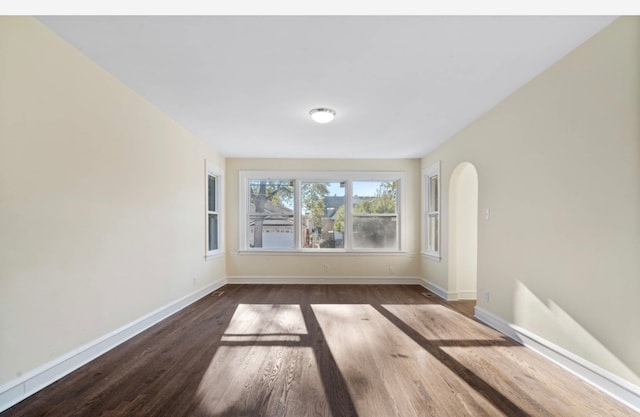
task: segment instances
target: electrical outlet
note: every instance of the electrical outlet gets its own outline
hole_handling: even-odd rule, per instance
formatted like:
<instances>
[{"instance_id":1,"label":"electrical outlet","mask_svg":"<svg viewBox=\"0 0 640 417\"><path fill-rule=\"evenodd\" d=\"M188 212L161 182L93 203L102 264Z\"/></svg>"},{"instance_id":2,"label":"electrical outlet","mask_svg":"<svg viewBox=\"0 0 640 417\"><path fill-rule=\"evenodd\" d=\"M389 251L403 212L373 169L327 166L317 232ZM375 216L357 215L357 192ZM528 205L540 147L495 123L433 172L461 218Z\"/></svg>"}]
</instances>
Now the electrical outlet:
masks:
<instances>
[{"instance_id":1,"label":"electrical outlet","mask_svg":"<svg viewBox=\"0 0 640 417\"><path fill-rule=\"evenodd\" d=\"M393 268L392 266L388 266L388 273L389 275L393 275Z\"/></svg>"},{"instance_id":2,"label":"electrical outlet","mask_svg":"<svg viewBox=\"0 0 640 417\"><path fill-rule=\"evenodd\" d=\"M485 220L489 221L490 219L490 210L489 208L485 208L484 211L484 216Z\"/></svg>"},{"instance_id":3,"label":"electrical outlet","mask_svg":"<svg viewBox=\"0 0 640 417\"><path fill-rule=\"evenodd\" d=\"M328 264L324 264L323 267L324 272L327 273L329 272L329 266Z\"/></svg>"},{"instance_id":4,"label":"electrical outlet","mask_svg":"<svg viewBox=\"0 0 640 417\"><path fill-rule=\"evenodd\" d=\"M489 303L490 299L490 292L487 290L486 289L483 293L483 298L485 302L485 303Z\"/></svg>"},{"instance_id":5,"label":"electrical outlet","mask_svg":"<svg viewBox=\"0 0 640 417\"><path fill-rule=\"evenodd\" d=\"M195 286L197 281L197 277L195 276L193 276L193 285Z\"/></svg>"}]
</instances>

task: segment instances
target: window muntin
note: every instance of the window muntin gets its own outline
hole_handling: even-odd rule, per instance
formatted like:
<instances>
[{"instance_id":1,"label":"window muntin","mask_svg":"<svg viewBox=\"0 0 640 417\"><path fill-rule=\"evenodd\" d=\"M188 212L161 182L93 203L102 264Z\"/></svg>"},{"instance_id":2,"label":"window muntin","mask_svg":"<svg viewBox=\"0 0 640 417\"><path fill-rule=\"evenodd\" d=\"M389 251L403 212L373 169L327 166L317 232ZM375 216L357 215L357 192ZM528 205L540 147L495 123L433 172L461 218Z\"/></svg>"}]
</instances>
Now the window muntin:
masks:
<instances>
[{"instance_id":1,"label":"window muntin","mask_svg":"<svg viewBox=\"0 0 640 417\"><path fill-rule=\"evenodd\" d=\"M424 232L425 236L424 241L424 253L432 258L440 259L440 164L439 162L424 170L424 187L425 203L424 220L425 228Z\"/></svg>"},{"instance_id":2,"label":"window muntin","mask_svg":"<svg viewBox=\"0 0 640 417\"><path fill-rule=\"evenodd\" d=\"M219 211L219 176L209 173L207 175L207 254L220 250L219 241L220 231L219 224L220 220Z\"/></svg>"},{"instance_id":3,"label":"window muntin","mask_svg":"<svg viewBox=\"0 0 640 417\"><path fill-rule=\"evenodd\" d=\"M399 252L404 246L404 226L400 209L403 196L402 182L405 174L401 172L327 172L305 171L240 171L240 250L255 251L294 251L335 252L366 251ZM260 182L265 182L265 196L268 196L270 183L275 188L278 182L286 191L287 198L279 201L280 205L276 211L286 211L286 229L279 230L282 234L288 233L286 240L282 239L276 244L266 244L264 230L262 246L256 244L259 240L255 225L255 219L260 213L255 204ZM354 204L354 200L364 200L369 203ZM385 204L372 199L386 199Z\"/></svg>"}]
</instances>

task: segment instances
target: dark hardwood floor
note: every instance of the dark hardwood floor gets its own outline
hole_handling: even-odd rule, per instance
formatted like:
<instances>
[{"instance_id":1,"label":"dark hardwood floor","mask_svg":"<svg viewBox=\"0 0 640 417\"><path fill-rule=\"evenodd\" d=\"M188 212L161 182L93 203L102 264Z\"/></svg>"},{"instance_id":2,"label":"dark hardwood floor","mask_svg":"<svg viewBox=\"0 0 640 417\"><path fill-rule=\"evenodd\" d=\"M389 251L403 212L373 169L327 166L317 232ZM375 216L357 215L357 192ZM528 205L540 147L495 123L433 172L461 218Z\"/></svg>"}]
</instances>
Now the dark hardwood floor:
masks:
<instances>
[{"instance_id":1,"label":"dark hardwood floor","mask_svg":"<svg viewBox=\"0 0 640 417\"><path fill-rule=\"evenodd\" d=\"M474 302L446 303L417 286L311 285L268 285L257 286L227 285L222 296L209 295L3 413L0 417L19 416L265 416L350 416L369 417L456 416L634 416L638 415L535 353L519 345L472 319Z\"/></svg>"}]
</instances>

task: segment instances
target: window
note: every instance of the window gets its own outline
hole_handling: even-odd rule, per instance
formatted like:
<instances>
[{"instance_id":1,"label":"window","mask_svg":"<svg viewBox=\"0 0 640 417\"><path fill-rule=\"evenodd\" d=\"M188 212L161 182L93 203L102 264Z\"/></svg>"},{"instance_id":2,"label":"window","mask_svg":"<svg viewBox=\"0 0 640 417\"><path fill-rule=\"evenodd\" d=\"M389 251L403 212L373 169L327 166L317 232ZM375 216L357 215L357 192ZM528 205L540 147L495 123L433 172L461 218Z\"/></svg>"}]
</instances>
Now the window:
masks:
<instances>
[{"instance_id":1,"label":"window","mask_svg":"<svg viewBox=\"0 0 640 417\"><path fill-rule=\"evenodd\" d=\"M345 190L346 182L302 182L301 189L301 214L302 248L322 248L327 249L344 248Z\"/></svg>"},{"instance_id":2,"label":"window","mask_svg":"<svg viewBox=\"0 0 640 417\"><path fill-rule=\"evenodd\" d=\"M207 171L206 206L207 227L206 230L206 255L208 256L216 253L220 251L221 222L220 215L220 184L221 186L220 176Z\"/></svg>"},{"instance_id":3,"label":"window","mask_svg":"<svg viewBox=\"0 0 640 417\"><path fill-rule=\"evenodd\" d=\"M255 172L245 171L240 173L240 206L243 211L240 216L240 249L252 251L313 251L336 252L359 251L400 251L402 247L400 221L402 173L378 172Z\"/></svg>"},{"instance_id":4,"label":"window","mask_svg":"<svg viewBox=\"0 0 640 417\"><path fill-rule=\"evenodd\" d=\"M440 161L423 171L423 186L425 198L424 205L424 236L423 249L425 254L429 257L438 260L440 259Z\"/></svg>"},{"instance_id":5,"label":"window","mask_svg":"<svg viewBox=\"0 0 640 417\"><path fill-rule=\"evenodd\" d=\"M261 180L250 180L248 188L250 206L248 219L249 227L248 243L250 248L275 249L295 249L295 232L294 228L295 218L293 202L294 180L275 180L259 179Z\"/></svg>"},{"instance_id":6,"label":"window","mask_svg":"<svg viewBox=\"0 0 640 417\"><path fill-rule=\"evenodd\" d=\"M354 181L353 186L352 208L353 230L353 248L379 248L392 249L397 247L397 181Z\"/></svg>"}]
</instances>

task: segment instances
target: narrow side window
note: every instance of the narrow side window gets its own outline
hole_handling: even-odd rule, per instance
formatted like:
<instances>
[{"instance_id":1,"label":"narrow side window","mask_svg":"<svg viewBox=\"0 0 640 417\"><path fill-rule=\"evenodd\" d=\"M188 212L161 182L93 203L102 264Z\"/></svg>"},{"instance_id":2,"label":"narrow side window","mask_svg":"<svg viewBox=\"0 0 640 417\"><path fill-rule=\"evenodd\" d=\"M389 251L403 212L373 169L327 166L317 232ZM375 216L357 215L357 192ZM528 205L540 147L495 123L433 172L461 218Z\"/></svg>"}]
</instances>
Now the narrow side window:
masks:
<instances>
[{"instance_id":1,"label":"narrow side window","mask_svg":"<svg viewBox=\"0 0 640 417\"><path fill-rule=\"evenodd\" d=\"M425 203L424 218L424 253L428 256L433 258L440 259L440 163L438 162L423 171Z\"/></svg>"},{"instance_id":2,"label":"narrow side window","mask_svg":"<svg viewBox=\"0 0 640 417\"><path fill-rule=\"evenodd\" d=\"M219 177L209 173L207 176L207 253L210 254L212 252L219 250Z\"/></svg>"}]
</instances>

